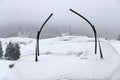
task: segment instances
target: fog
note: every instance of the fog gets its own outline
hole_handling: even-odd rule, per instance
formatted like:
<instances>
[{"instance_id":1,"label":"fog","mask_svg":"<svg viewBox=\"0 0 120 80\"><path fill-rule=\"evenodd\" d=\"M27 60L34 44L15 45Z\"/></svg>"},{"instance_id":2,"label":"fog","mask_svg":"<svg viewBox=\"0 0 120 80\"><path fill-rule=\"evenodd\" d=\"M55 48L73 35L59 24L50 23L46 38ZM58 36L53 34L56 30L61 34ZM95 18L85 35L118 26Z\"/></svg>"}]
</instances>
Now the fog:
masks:
<instances>
[{"instance_id":1,"label":"fog","mask_svg":"<svg viewBox=\"0 0 120 80\"><path fill-rule=\"evenodd\" d=\"M94 24L98 32L101 37L112 38L116 38L120 32L119 33L120 27L120 1L118 0L0 0L0 27L5 27L1 25L5 25L24 24L31 24L36 26L34 27L40 27L47 17L52 13L55 13L47 24L46 27L53 28L58 31L61 29L61 31L63 30L67 32L69 27L71 28L73 34L74 33L76 32L82 35L84 34L87 35L93 35L92 30L88 24L82 19L68 10L71 8L84 16L89 20L90 20L92 24Z\"/></svg>"}]
</instances>

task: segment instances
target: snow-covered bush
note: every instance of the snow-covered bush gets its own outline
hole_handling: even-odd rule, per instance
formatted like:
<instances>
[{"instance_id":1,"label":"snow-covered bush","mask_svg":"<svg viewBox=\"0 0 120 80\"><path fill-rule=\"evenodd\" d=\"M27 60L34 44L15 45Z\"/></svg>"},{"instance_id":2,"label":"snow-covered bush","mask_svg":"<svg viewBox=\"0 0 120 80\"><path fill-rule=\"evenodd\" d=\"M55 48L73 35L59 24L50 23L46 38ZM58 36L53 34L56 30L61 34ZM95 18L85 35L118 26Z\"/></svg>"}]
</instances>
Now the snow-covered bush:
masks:
<instances>
[{"instance_id":1,"label":"snow-covered bush","mask_svg":"<svg viewBox=\"0 0 120 80\"><path fill-rule=\"evenodd\" d=\"M19 59L20 55L20 48L18 43L14 43L14 44L11 42L10 41L6 48L6 52L4 57L6 58L4 59L11 60L15 60Z\"/></svg>"},{"instance_id":2,"label":"snow-covered bush","mask_svg":"<svg viewBox=\"0 0 120 80\"><path fill-rule=\"evenodd\" d=\"M3 57L3 53L1 41L0 42L0 58L2 58Z\"/></svg>"}]
</instances>

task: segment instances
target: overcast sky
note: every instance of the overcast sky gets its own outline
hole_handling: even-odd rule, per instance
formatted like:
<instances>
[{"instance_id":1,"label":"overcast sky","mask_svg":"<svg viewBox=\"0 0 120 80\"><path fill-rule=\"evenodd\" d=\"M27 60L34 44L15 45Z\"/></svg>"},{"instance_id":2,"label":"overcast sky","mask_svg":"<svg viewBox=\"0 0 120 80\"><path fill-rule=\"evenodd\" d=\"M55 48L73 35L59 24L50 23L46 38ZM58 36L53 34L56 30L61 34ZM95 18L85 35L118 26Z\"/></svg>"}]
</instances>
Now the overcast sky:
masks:
<instances>
[{"instance_id":1,"label":"overcast sky","mask_svg":"<svg viewBox=\"0 0 120 80\"><path fill-rule=\"evenodd\" d=\"M57 27L66 27L70 26L73 28L77 28L81 29L86 30L86 32L92 31L89 26L84 20L80 18L76 15L69 11L70 7L71 8L84 16L94 24L96 28L100 35L103 35L115 37L119 34L120 34L120 0L0 0L0 25L7 24L39 24L41 25L44 20L51 14L49 13L54 13L53 17L51 19L47 25L53 25Z\"/></svg>"}]
</instances>

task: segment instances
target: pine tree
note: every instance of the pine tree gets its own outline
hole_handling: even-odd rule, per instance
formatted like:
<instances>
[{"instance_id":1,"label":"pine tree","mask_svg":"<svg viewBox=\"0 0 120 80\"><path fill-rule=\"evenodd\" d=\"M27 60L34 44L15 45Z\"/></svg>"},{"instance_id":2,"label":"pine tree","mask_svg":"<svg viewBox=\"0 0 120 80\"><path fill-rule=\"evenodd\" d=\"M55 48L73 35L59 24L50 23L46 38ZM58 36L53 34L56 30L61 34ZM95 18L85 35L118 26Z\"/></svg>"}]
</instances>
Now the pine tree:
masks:
<instances>
[{"instance_id":1,"label":"pine tree","mask_svg":"<svg viewBox=\"0 0 120 80\"><path fill-rule=\"evenodd\" d=\"M10 41L6 48L5 58L8 60L15 60L19 59L20 55L20 48L18 43L14 43L14 44L11 42Z\"/></svg>"},{"instance_id":2,"label":"pine tree","mask_svg":"<svg viewBox=\"0 0 120 80\"><path fill-rule=\"evenodd\" d=\"M3 56L2 44L0 40L0 58L4 57Z\"/></svg>"},{"instance_id":3,"label":"pine tree","mask_svg":"<svg viewBox=\"0 0 120 80\"><path fill-rule=\"evenodd\" d=\"M12 55L14 48L13 50L13 46L12 42L8 42L10 43L7 45L5 52L6 50L6 52L4 57L9 60L13 59L12 58L11 55Z\"/></svg>"},{"instance_id":4,"label":"pine tree","mask_svg":"<svg viewBox=\"0 0 120 80\"><path fill-rule=\"evenodd\" d=\"M120 40L120 35L118 35L117 40Z\"/></svg>"},{"instance_id":5,"label":"pine tree","mask_svg":"<svg viewBox=\"0 0 120 80\"><path fill-rule=\"evenodd\" d=\"M16 60L20 58L20 47L18 43L15 43L14 46L14 50L12 56L13 59Z\"/></svg>"}]
</instances>

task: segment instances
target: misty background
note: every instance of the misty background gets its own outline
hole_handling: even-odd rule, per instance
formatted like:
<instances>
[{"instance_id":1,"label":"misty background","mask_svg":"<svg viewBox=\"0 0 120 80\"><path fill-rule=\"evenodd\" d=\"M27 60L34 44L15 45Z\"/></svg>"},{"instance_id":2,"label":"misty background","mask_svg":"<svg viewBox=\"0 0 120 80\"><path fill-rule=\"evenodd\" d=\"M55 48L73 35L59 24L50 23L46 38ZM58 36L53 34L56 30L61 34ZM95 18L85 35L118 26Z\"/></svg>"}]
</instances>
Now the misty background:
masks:
<instances>
[{"instance_id":1,"label":"misty background","mask_svg":"<svg viewBox=\"0 0 120 80\"><path fill-rule=\"evenodd\" d=\"M25 36L35 38L38 30L46 19L51 13L55 13L45 26L42 32L42 38L53 37L58 36L63 33L69 33L73 35L92 36L93 36L93 34L92 29L91 29L89 24L81 18L69 11L70 8L78 12L84 16L89 20L91 21L91 22L95 27L100 37L104 37L109 39L113 38L117 38L117 37L120 33L120 1L118 0L0 0L0 37L8 37Z\"/></svg>"}]
</instances>

